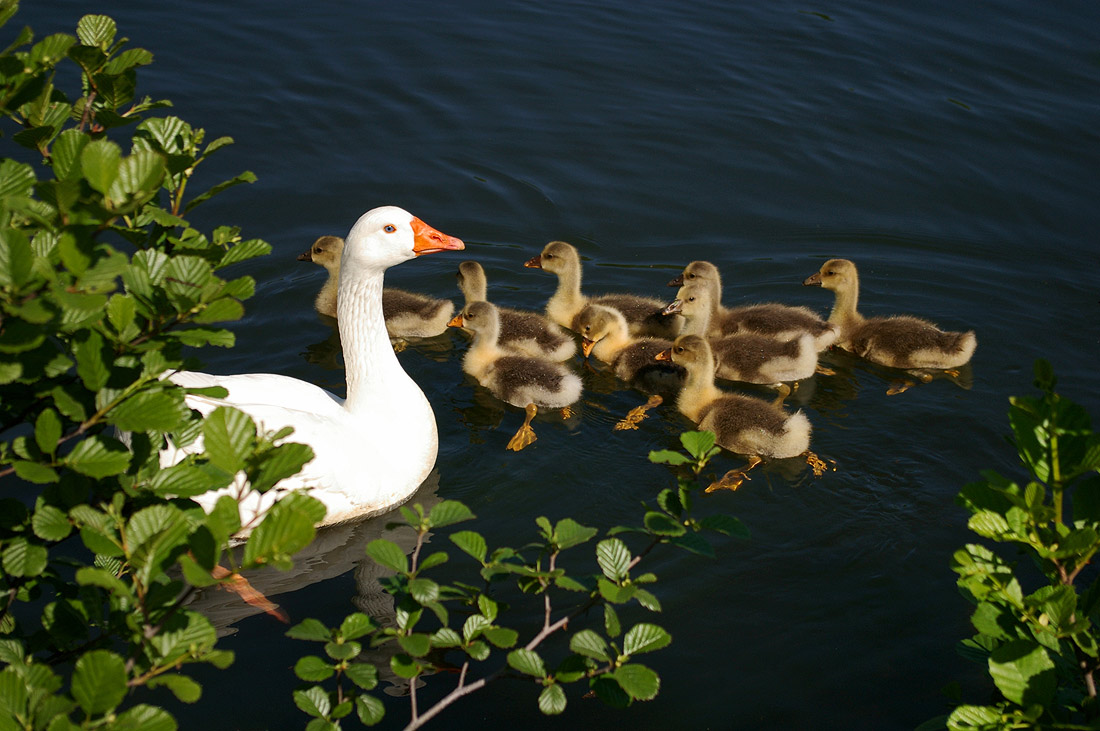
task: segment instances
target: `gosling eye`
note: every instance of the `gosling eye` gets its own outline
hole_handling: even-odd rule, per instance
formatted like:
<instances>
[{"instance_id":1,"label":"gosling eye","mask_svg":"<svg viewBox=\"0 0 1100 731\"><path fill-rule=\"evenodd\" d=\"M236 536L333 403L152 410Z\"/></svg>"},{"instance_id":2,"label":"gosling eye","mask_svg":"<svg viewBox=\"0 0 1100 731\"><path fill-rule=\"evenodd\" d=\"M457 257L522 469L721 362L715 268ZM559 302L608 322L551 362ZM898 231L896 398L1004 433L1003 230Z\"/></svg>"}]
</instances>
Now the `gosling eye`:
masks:
<instances>
[{"instance_id":1,"label":"gosling eye","mask_svg":"<svg viewBox=\"0 0 1100 731\"><path fill-rule=\"evenodd\" d=\"M686 275L688 279L695 279L696 277L697 276L693 273L690 273Z\"/></svg>"},{"instance_id":2,"label":"gosling eye","mask_svg":"<svg viewBox=\"0 0 1100 731\"><path fill-rule=\"evenodd\" d=\"M397 230L395 226L391 224L388 224L383 227L383 230L387 233L393 233Z\"/></svg>"},{"instance_id":3,"label":"gosling eye","mask_svg":"<svg viewBox=\"0 0 1100 731\"><path fill-rule=\"evenodd\" d=\"M674 352L679 353L680 353L684 352L684 348L681 346L676 346L678 347L674 348Z\"/></svg>"},{"instance_id":4,"label":"gosling eye","mask_svg":"<svg viewBox=\"0 0 1100 731\"><path fill-rule=\"evenodd\" d=\"M696 301L696 297L692 296L693 297L689 297L687 301L692 302Z\"/></svg>"}]
</instances>

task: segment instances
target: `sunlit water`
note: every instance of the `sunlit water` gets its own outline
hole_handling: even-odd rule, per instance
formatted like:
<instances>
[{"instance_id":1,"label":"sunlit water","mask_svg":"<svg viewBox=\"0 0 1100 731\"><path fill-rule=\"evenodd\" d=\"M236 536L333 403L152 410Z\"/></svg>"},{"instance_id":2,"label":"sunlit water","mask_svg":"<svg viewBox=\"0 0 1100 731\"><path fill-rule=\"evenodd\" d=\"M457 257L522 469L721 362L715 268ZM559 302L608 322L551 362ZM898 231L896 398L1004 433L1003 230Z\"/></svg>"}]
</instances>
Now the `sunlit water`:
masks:
<instances>
[{"instance_id":1,"label":"sunlit water","mask_svg":"<svg viewBox=\"0 0 1100 731\"><path fill-rule=\"evenodd\" d=\"M952 329L975 328L980 343L964 388L943 379L888 397L889 374L842 356L826 356L837 375L816 377L794 399L814 423L813 449L838 465L820 480L782 463L759 470L739 492L708 496L701 510L737 514L753 532L750 542L717 541L717 561L665 551L651 560L673 645L644 660L663 676L659 698L620 713L571 692L565 715L547 720L536 712L536 688L510 681L493 685L448 712L441 726L756 728L909 728L945 710L942 686L960 680L972 701L984 701L982 669L958 659L953 645L969 634L969 607L956 592L949 555L970 538L954 494L984 468L1015 473L1005 417L1008 396L1030 392L1033 359L1051 359L1064 392L1099 413L1096 174L1100 167L1100 13L1094 3L924 3L912 11L874 3L576 2L449 3L421 1L394 3L98 3L136 44L154 51L156 63L140 73L139 93L172 100L187 121L238 141L199 171L207 186L249 168L260 178L196 210L195 224L231 223L274 244L274 255L238 268L259 282L234 349L201 354L212 372L284 372L341 392L343 377L336 333L310 309L324 272L294 259L320 234L344 234L360 213L379 204L398 204L468 244L466 252L436 254L391 270L389 283L458 299L454 273L463 257L482 261L497 303L540 310L556 284L553 275L521 267L548 239L570 240L584 255L586 292L627 291L671 298L667 282L691 259L712 260L723 269L726 304L776 300L829 311L831 293L799 284L827 258L842 255L860 264L864 314L916 313ZM578 362L588 389L572 420L539 417L537 444L517 455L503 449L523 414L500 404L460 372L466 339L451 333L406 349L399 359L427 393L440 424L438 483L417 500L462 499L491 543L519 546L534 537L534 516L571 517L602 528L640 520L640 503L671 483L669 472L645 459L651 449L674 448L688 422L667 406L629 433L610 426L645 396ZM231 670L203 672L204 700L196 707L172 707L186 728L295 728L307 721L291 702L292 664L307 646L282 638L285 627L262 615L236 620L225 643L239 658ZM376 524L328 538L330 553L271 591L295 621L311 615L330 623L381 599L361 546L383 530ZM72 31L87 2L30 2L10 27ZM453 675L428 678L422 705L453 687ZM527 608L509 622L527 635L540 622L539 607ZM388 697L388 729L408 718L405 699ZM715 465L719 473L740 463L726 454ZM625 623L649 618L631 609Z\"/></svg>"}]
</instances>

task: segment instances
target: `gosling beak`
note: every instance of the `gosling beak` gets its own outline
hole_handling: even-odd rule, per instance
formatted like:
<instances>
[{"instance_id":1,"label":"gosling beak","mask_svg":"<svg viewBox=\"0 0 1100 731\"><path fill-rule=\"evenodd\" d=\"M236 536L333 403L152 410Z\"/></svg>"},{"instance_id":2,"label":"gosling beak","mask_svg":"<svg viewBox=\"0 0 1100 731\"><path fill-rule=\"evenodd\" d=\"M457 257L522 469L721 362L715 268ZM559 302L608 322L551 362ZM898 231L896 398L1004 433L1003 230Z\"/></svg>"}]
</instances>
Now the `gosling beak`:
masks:
<instances>
[{"instance_id":1,"label":"gosling beak","mask_svg":"<svg viewBox=\"0 0 1100 731\"><path fill-rule=\"evenodd\" d=\"M672 362L672 353L671 349L666 349L659 352L655 355L655 360Z\"/></svg>"},{"instance_id":2,"label":"gosling beak","mask_svg":"<svg viewBox=\"0 0 1100 731\"><path fill-rule=\"evenodd\" d=\"M460 239L446 235L431 227L418 218L414 217L410 224L414 234L413 252L418 256L445 250L461 250L465 248L463 243Z\"/></svg>"},{"instance_id":3,"label":"gosling beak","mask_svg":"<svg viewBox=\"0 0 1100 731\"><path fill-rule=\"evenodd\" d=\"M820 272L816 272L804 280L803 283L804 286L822 286L821 276Z\"/></svg>"},{"instance_id":4,"label":"gosling beak","mask_svg":"<svg viewBox=\"0 0 1100 731\"><path fill-rule=\"evenodd\" d=\"M447 323L449 327L464 327L464 323L463 318L461 313L457 314Z\"/></svg>"},{"instance_id":5,"label":"gosling beak","mask_svg":"<svg viewBox=\"0 0 1100 731\"><path fill-rule=\"evenodd\" d=\"M582 351L585 358L588 358L590 354L596 343L596 341L591 340L587 338L582 337Z\"/></svg>"},{"instance_id":6,"label":"gosling beak","mask_svg":"<svg viewBox=\"0 0 1100 731\"><path fill-rule=\"evenodd\" d=\"M668 315L677 314L682 312L682 300L676 299L668 305L662 310L662 314L667 316Z\"/></svg>"},{"instance_id":7,"label":"gosling beak","mask_svg":"<svg viewBox=\"0 0 1100 731\"><path fill-rule=\"evenodd\" d=\"M524 263L524 267L529 268L535 268L542 269L541 254L530 259Z\"/></svg>"},{"instance_id":8,"label":"gosling beak","mask_svg":"<svg viewBox=\"0 0 1100 731\"><path fill-rule=\"evenodd\" d=\"M298 261L307 261L312 262L312 248L298 255L297 258Z\"/></svg>"},{"instance_id":9,"label":"gosling beak","mask_svg":"<svg viewBox=\"0 0 1100 731\"><path fill-rule=\"evenodd\" d=\"M676 277L669 282L667 286L672 287L674 286L677 287L683 286L684 282L684 278L682 273Z\"/></svg>"}]
</instances>

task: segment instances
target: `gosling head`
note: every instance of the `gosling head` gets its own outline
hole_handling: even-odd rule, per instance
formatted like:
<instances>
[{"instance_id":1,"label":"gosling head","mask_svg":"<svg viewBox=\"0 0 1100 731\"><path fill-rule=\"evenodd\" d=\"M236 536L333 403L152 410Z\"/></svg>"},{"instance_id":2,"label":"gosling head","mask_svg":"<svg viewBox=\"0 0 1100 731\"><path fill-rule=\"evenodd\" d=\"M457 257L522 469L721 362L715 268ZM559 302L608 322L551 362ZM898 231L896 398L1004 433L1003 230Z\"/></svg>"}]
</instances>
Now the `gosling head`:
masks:
<instances>
[{"instance_id":1,"label":"gosling head","mask_svg":"<svg viewBox=\"0 0 1100 731\"><path fill-rule=\"evenodd\" d=\"M807 286L818 286L835 291L848 289L858 284L858 275L856 267L850 260L842 259L831 259L824 263L818 272L805 279L803 284Z\"/></svg>"},{"instance_id":2,"label":"gosling head","mask_svg":"<svg viewBox=\"0 0 1100 731\"><path fill-rule=\"evenodd\" d=\"M694 261L685 267L682 273L669 282L667 286L675 286L680 287L696 281L720 281L717 267L711 263L706 261Z\"/></svg>"},{"instance_id":3,"label":"gosling head","mask_svg":"<svg viewBox=\"0 0 1100 731\"><path fill-rule=\"evenodd\" d=\"M574 326L582 337L582 351L585 357L589 357L592 350L598 342L625 323L621 323L622 315L613 309L600 305L588 305L574 318Z\"/></svg>"},{"instance_id":4,"label":"gosling head","mask_svg":"<svg viewBox=\"0 0 1100 731\"><path fill-rule=\"evenodd\" d=\"M320 265L329 270L338 269L345 242L341 237L327 235L317 238L310 248L296 257L300 261L309 261Z\"/></svg>"},{"instance_id":5,"label":"gosling head","mask_svg":"<svg viewBox=\"0 0 1100 731\"><path fill-rule=\"evenodd\" d=\"M552 241L547 244L539 255L525 262L524 266L530 268L538 268L558 274L572 267L578 267L580 262L579 254L574 246L562 241Z\"/></svg>"},{"instance_id":6,"label":"gosling head","mask_svg":"<svg viewBox=\"0 0 1100 731\"><path fill-rule=\"evenodd\" d=\"M660 352L655 356L657 360L668 361L681 365L690 370L693 366L712 362L711 349L705 338L697 335L682 335L675 340L671 348Z\"/></svg>"}]
</instances>

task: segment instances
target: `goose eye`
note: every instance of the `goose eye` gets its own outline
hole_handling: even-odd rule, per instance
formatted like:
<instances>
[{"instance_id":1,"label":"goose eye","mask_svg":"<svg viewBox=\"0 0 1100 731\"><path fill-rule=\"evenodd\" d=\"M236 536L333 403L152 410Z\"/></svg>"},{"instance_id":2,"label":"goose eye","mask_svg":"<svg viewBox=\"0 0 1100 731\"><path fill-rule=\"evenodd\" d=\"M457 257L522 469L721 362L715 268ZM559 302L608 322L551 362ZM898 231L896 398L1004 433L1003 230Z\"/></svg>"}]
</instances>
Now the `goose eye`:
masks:
<instances>
[{"instance_id":1,"label":"goose eye","mask_svg":"<svg viewBox=\"0 0 1100 731\"><path fill-rule=\"evenodd\" d=\"M391 224L388 224L384 226L383 230L387 233L393 233L397 230L395 226Z\"/></svg>"}]
</instances>

